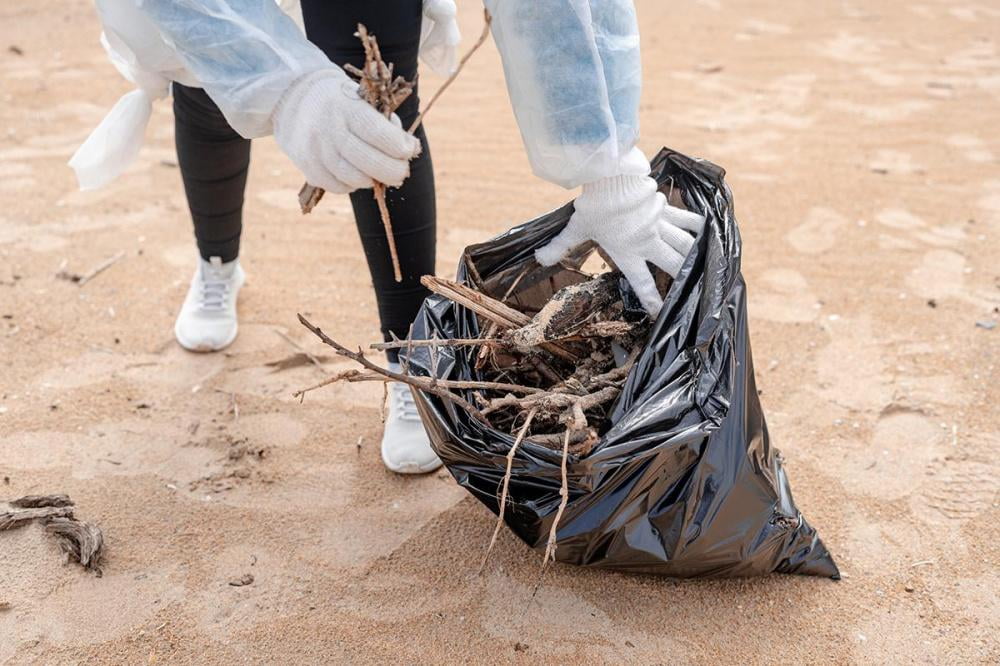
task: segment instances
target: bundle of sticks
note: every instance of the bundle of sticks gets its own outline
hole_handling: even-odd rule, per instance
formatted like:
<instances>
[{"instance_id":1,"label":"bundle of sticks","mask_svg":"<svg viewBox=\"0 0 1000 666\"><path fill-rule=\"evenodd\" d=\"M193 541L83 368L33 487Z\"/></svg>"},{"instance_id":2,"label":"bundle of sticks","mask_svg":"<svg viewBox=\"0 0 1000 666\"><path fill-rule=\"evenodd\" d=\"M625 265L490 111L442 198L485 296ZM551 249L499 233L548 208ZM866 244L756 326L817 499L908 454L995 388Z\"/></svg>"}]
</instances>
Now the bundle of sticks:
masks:
<instances>
[{"instance_id":1,"label":"bundle of sticks","mask_svg":"<svg viewBox=\"0 0 1000 666\"><path fill-rule=\"evenodd\" d=\"M608 410L618 396L651 325L648 316L625 317L621 274L614 270L591 277L580 273L580 281L560 289L537 311L527 313L508 304L511 294L525 274L526 268L503 298L493 298L473 285L426 275L420 280L430 290L472 311L478 316L480 336L468 339L399 340L369 345L372 350L403 349L403 372L393 372L374 363L360 351L355 352L333 340L300 314L299 321L339 354L358 362L363 368L338 373L318 385L295 393L300 398L308 391L334 382L401 381L416 389L450 401L488 427L518 435L520 439L558 450L566 446L571 454L586 455L608 427ZM476 380L453 380L408 374L405 360L418 347L428 348L433 366L441 347L477 347L470 355L478 376Z\"/></svg>"}]
</instances>

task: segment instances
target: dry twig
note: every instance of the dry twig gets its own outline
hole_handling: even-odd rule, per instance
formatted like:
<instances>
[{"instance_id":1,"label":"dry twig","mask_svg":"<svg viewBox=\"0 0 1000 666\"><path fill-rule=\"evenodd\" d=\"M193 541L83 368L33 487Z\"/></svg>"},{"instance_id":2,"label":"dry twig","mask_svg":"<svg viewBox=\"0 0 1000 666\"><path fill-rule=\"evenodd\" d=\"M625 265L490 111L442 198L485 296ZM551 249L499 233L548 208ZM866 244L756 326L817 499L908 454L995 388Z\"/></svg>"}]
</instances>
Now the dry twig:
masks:
<instances>
[{"instance_id":1,"label":"dry twig","mask_svg":"<svg viewBox=\"0 0 1000 666\"><path fill-rule=\"evenodd\" d=\"M524 423L506 457L506 471L502 480L498 515L494 531L483 557L479 570L481 574L493 549L503 524L510 480L511 480L513 460L517 451L524 439L537 411L532 409L528 414Z\"/></svg>"},{"instance_id":2,"label":"dry twig","mask_svg":"<svg viewBox=\"0 0 1000 666\"><path fill-rule=\"evenodd\" d=\"M125 256L125 251L120 251L99 264L86 273L81 275L61 269L57 274L58 278L67 280L75 283L81 287L101 273L111 267Z\"/></svg>"}]
</instances>

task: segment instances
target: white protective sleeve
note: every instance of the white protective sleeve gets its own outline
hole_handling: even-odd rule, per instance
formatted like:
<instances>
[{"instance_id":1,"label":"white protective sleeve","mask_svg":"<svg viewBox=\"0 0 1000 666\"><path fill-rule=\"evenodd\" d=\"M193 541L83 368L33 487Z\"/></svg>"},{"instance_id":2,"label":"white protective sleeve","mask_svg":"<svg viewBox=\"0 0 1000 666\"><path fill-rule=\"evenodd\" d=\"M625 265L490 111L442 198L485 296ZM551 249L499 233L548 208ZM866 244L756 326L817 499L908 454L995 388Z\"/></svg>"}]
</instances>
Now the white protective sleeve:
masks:
<instances>
[{"instance_id":1,"label":"white protective sleeve","mask_svg":"<svg viewBox=\"0 0 1000 666\"><path fill-rule=\"evenodd\" d=\"M638 137L638 110L642 80L637 19L632 0L483 0L492 17L492 33L502 58L510 99L534 173L544 179L568 188L620 174L647 175L649 163L629 155Z\"/></svg>"},{"instance_id":2,"label":"white protective sleeve","mask_svg":"<svg viewBox=\"0 0 1000 666\"><path fill-rule=\"evenodd\" d=\"M233 128L247 139L272 133L272 113L280 98L293 82L308 73L335 66L320 49L308 41L294 21L280 9L274 0L134 0L142 11L153 23L188 71L219 107ZM142 46L129 44L134 50Z\"/></svg>"},{"instance_id":3,"label":"white protective sleeve","mask_svg":"<svg viewBox=\"0 0 1000 666\"><path fill-rule=\"evenodd\" d=\"M134 161L139 152L154 101L168 96L171 80L193 87L203 87L196 73L212 73L214 92L210 90L232 125L248 138L270 133L270 112L281 93L281 86L301 73L332 65L304 37L299 0L276 0L282 11L291 16L299 35L295 36L273 10L277 6L270 0L255 2L204 2L172 3L135 0L95 0L103 31L101 41L115 67L137 88L123 96L74 154L68 164L74 169L82 190L97 189L116 179ZM213 47L212 29L238 42L240 29L245 33L244 47L221 55L222 42ZM202 43L202 51L187 58L178 52L177 46L193 39ZM272 47L269 56L265 48L257 58L254 44L262 42ZM173 38L169 40L153 17L168 25ZM278 60L283 64L275 71L266 71L267 64ZM227 66L227 58L239 58L237 66ZM244 101L250 102L246 108L239 108Z\"/></svg>"}]
</instances>

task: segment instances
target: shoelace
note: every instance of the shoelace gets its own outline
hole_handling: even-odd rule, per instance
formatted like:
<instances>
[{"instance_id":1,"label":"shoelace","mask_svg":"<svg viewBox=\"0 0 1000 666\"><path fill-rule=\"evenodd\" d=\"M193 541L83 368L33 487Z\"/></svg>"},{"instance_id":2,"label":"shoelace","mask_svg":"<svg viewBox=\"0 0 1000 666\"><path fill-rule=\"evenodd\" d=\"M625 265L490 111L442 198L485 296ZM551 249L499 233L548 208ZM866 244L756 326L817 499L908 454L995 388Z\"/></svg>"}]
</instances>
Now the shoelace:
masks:
<instances>
[{"instance_id":1,"label":"shoelace","mask_svg":"<svg viewBox=\"0 0 1000 666\"><path fill-rule=\"evenodd\" d=\"M218 311L224 308L227 298L229 290L229 282L223 278L204 270L201 277L201 291L199 297L199 305L203 310Z\"/></svg>"},{"instance_id":2,"label":"shoelace","mask_svg":"<svg viewBox=\"0 0 1000 666\"><path fill-rule=\"evenodd\" d=\"M391 387L398 406L399 415L401 420L414 421L420 421L420 419L412 393L408 385L397 382L393 382Z\"/></svg>"}]
</instances>

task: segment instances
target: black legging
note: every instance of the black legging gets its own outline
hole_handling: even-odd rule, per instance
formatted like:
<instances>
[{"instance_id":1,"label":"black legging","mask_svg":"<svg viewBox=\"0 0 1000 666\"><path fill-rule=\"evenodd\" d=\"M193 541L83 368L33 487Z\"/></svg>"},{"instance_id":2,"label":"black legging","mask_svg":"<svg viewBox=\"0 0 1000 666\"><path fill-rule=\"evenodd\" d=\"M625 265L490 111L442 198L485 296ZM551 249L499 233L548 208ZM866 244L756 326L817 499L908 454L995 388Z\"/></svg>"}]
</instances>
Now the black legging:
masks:
<instances>
[{"instance_id":1,"label":"black legging","mask_svg":"<svg viewBox=\"0 0 1000 666\"><path fill-rule=\"evenodd\" d=\"M204 90L173 84L176 144L178 159L200 254L206 260L215 255L228 262L238 257L242 222L242 208L250 154L250 141L236 133ZM349 195L377 297L382 330L387 340L393 335L404 337L427 292L419 282L420 276L434 272L436 241L436 217L434 177L428 144L422 126L416 133L423 147L420 157L411 162L411 174L400 188L389 188L387 198L403 275L402 283L395 282L384 227L370 188ZM394 63L394 71L410 80L415 80L423 0L339 0L301 0L307 35L336 64L363 65L364 51L354 33L359 22L378 38L384 60ZM406 128L418 114L419 102L416 89L396 112Z\"/></svg>"}]
</instances>

